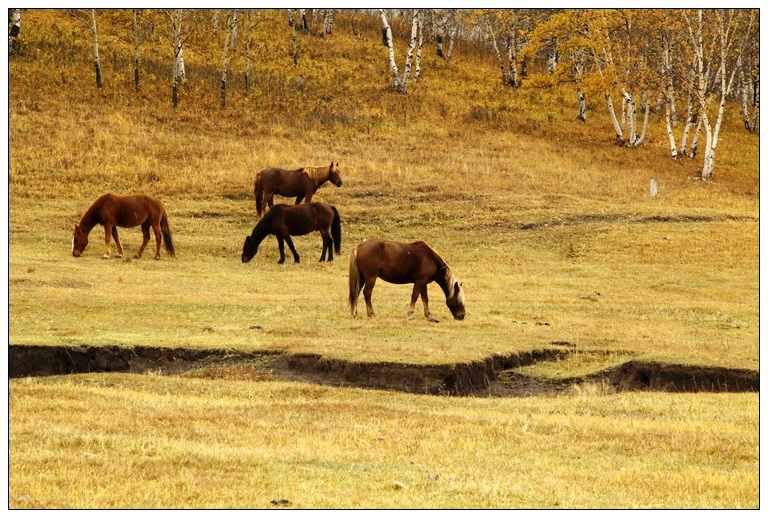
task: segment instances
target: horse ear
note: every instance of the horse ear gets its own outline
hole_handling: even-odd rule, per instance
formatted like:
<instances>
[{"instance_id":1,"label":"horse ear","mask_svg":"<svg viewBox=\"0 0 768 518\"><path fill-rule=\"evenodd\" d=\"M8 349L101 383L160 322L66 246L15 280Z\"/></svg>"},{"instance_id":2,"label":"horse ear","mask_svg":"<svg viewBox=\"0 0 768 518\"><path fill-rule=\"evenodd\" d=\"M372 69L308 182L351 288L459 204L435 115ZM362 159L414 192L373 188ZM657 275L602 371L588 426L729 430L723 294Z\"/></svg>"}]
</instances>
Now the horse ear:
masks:
<instances>
[{"instance_id":1,"label":"horse ear","mask_svg":"<svg viewBox=\"0 0 768 518\"><path fill-rule=\"evenodd\" d=\"M454 291L456 293L457 293L461 290L460 289L461 284L459 282L455 282Z\"/></svg>"}]
</instances>

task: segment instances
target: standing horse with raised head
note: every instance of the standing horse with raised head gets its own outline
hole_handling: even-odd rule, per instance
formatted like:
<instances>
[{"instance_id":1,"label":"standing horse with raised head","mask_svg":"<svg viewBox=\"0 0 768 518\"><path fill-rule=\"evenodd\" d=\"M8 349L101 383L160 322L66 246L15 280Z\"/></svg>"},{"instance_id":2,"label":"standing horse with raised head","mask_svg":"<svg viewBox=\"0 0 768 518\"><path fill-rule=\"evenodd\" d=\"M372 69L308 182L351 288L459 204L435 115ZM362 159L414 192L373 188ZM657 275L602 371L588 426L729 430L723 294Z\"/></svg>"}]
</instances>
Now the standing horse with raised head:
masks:
<instances>
[{"instance_id":1,"label":"standing horse with raised head","mask_svg":"<svg viewBox=\"0 0 768 518\"><path fill-rule=\"evenodd\" d=\"M413 312L416 301L421 296L425 317L432 322L439 322L429 312L427 286L430 282L436 282L442 289L446 297L446 303L455 319L463 320L465 316L464 295L461 283L457 281L448 265L429 245L422 241L403 243L375 240L370 240L362 243L353 249L350 256L349 273L349 302L352 316L357 319L357 306L359 294L363 289L368 317L375 317L371 301L373 288L378 277L392 284L414 284L407 316L409 320L413 319Z\"/></svg>"},{"instance_id":2,"label":"standing horse with raised head","mask_svg":"<svg viewBox=\"0 0 768 518\"><path fill-rule=\"evenodd\" d=\"M258 173L255 180L254 189L257 212L260 217L265 211L266 206L273 207L275 194L287 197L296 197L295 204L300 204L304 199L306 203L310 203L315 192L326 182L330 182L340 188L342 184L338 162L331 162L330 166L320 167L305 167L294 170L289 170L277 168L271 168L265 169Z\"/></svg>"},{"instance_id":3,"label":"standing horse with raised head","mask_svg":"<svg viewBox=\"0 0 768 518\"><path fill-rule=\"evenodd\" d=\"M72 255L79 258L88 243L88 235L95 226L99 224L104 226L105 232L105 253L102 259L110 259L110 237L114 238L118 251L117 258L122 257L123 249L119 239L117 227L130 228L141 225L143 237L143 242L134 258L140 258L150 238L149 229L153 229L157 245L155 259L159 261L161 240L164 241L166 250L171 257L176 257L170 229L165 208L159 199L146 195L124 196L117 196L110 194L104 194L95 201L84 214L79 223L74 226L72 245Z\"/></svg>"},{"instance_id":4,"label":"standing horse with raised head","mask_svg":"<svg viewBox=\"0 0 768 518\"><path fill-rule=\"evenodd\" d=\"M320 261L325 261L327 250L329 262L333 260L333 246L335 245L336 252L340 254L341 240L341 228L339 215L336 208L325 203L314 202L300 205L276 205L258 222L250 236L246 237L243 248L241 259L243 263L249 262L255 255L261 242L270 234L275 235L277 239L280 255L279 265L285 262L284 242L287 242L297 264L301 261L290 236L305 235L315 231L319 231L323 241L323 249Z\"/></svg>"}]
</instances>

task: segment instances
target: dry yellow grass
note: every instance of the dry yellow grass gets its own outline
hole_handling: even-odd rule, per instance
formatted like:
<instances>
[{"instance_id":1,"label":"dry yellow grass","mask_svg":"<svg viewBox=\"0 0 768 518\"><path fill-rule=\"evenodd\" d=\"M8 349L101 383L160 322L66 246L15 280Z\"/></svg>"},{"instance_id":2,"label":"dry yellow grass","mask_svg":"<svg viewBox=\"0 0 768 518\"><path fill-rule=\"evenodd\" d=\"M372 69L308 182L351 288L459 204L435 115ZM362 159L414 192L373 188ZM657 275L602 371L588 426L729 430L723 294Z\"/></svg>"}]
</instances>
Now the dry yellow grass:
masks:
<instances>
[{"instance_id":1,"label":"dry yellow grass","mask_svg":"<svg viewBox=\"0 0 768 518\"><path fill-rule=\"evenodd\" d=\"M273 508L272 500L293 508L754 508L758 506L758 412L755 395L594 394L584 391L568 397L516 399L439 398L285 383L187 379L112 374L13 380L11 396L9 508Z\"/></svg>"}]
</instances>

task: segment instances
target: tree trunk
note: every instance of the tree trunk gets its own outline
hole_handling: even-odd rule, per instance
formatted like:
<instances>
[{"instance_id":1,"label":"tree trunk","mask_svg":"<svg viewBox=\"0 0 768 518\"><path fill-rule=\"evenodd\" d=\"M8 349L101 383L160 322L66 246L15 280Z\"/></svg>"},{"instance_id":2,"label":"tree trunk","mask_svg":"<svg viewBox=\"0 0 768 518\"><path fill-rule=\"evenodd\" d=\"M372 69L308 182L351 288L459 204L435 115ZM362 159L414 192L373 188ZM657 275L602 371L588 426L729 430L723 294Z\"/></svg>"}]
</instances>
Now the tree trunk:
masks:
<instances>
[{"instance_id":1,"label":"tree trunk","mask_svg":"<svg viewBox=\"0 0 768 518\"><path fill-rule=\"evenodd\" d=\"M297 41L295 22L293 15L290 9L288 9L287 13L289 24L291 28L293 49L293 58L294 66L298 66L299 56L298 54Z\"/></svg>"},{"instance_id":2,"label":"tree trunk","mask_svg":"<svg viewBox=\"0 0 768 518\"><path fill-rule=\"evenodd\" d=\"M333 9L328 9L326 12L324 21L323 30L323 34L328 34L328 35L332 34L333 24Z\"/></svg>"},{"instance_id":3,"label":"tree trunk","mask_svg":"<svg viewBox=\"0 0 768 518\"><path fill-rule=\"evenodd\" d=\"M174 55L173 72L172 95L172 103L175 110L178 106L178 91L180 83L185 79L185 73L183 59L181 31L181 26L183 13L182 9L177 9L174 15L171 16L174 35Z\"/></svg>"},{"instance_id":4,"label":"tree trunk","mask_svg":"<svg viewBox=\"0 0 768 518\"><path fill-rule=\"evenodd\" d=\"M221 106L222 108L226 107L226 96L227 74L227 54L230 41L231 35L234 30L234 19L230 25L229 17L227 17L225 27L225 33L223 49L222 64L221 93Z\"/></svg>"},{"instance_id":5,"label":"tree trunk","mask_svg":"<svg viewBox=\"0 0 768 518\"><path fill-rule=\"evenodd\" d=\"M645 100L643 128L639 137L634 143L634 147L639 147L645 142L646 138L650 112L650 102L648 102L647 97L644 92L643 96Z\"/></svg>"},{"instance_id":6,"label":"tree trunk","mask_svg":"<svg viewBox=\"0 0 768 518\"><path fill-rule=\"evenodd\" d=\"M11 38L18 38L20 31L21 14L20 9L13 9L12 18L12 26L9 37L9 42Z\"/></svg>"},{"instance_id":7,"label":"tree trunk","mask_svg":"<svg viewBox=\"0 0 768 518\"><path fill-rule=\"evenodd\" d=\"M230 33L231 33L230 40L231 47L234 49L236 47L237 39L238 17L238 9L234 9Z\"/></svg>"},{"instance_id":8,"label":"tree trunk","mask_svg":"<svg viewBox=\"0 0 768 518\"><path fill-rule=\"evenodd\" d=\"M306 14L306 9L300 9L300 19L301 29L306 32L309 32L308 24Z\"/></svg>"},{"instance_id":9,"label":"tree trunk","mask_svg":"<svg viewBox=\"0 0 768 518\"><path fill-rule=\"evenodd\" d=\"M669 139L672 158L675 160L678 158L678 154L674 134L672 129L671 118L671 108L669 102L667 102L665 108L665 124Z\"/></svg>"},{"instance_id":10,"label":"tree trunk","mask_svg":"<svg viewBox=\"0 0 768 518\"><path fill-rule=\"evenodd\" d=\"M488 29L491 39L497 60L498 66L500 67L502 78L502 83L505 85L509 84L509 80L507 71L502 59L494 32L492 27L490 23L488 25Z\"/></svg>"},{"instance_id":11,"label":"tree trunk","mask_svg":"<svg viewBox=\"0 0 768 518\"><path fill-rule=\"evenodd\" d=\"M244 58L245 62L245 68L244 77L245 87L244 96L247 98L249 94L250 80L250 52L252 37L252 33L251 12L249 9L246 16L247 30L247 36L245 54Z\"/></svg>"},{"instance_id":12,"label":"tree trunk","mask_svg":"<svg viewBox=\"0 0 768 518\"><path fill-rule=\"evenodd\" d=\"M586 99L585 95L581 89L577 87L578 108L577 119L583 122L586 122Z\"/></svg>"},{"instance_id":13,"label":"tree trunk","mask_svg":"<svg viewBox=\"0 0 768 518\"><path fill-rule=\"evenodd\" d=\"M402 87L401 84L400 75L395 60L392 33L383 9L379 9L380 16L383 24L383 38L388 46L390 65L393 71L394 79L394 87L399 93Z\"/></svg>"},{"instance_id":14,"label":"tree trunk","mask_svg":"<svg viewBox=\"0 0 768 518\"><path fill-rule=\"evenodd\" d=\"M96 22L95 13L95 9L91 9L92 30L94 37L94 61L95 67L97 88L102 88L102 77L101 72L99 55L98 38L98 32Z\"/></svg>"},{"instance_id":15,"label":"tree trunk","mask_svg":"<svg viewBox=\"0 0 768 518\"><path fill-rule=\"evenodd\" d=\"M419 24L419 30L418 47L417 51L416 56L415 68L416 70L414 78L414 82L417 82L421 76L420 61L422 51L423 41L423 31L420 22Z\"/></svg>"},{"instance_id":16,"label":"tree trunk","mask_svg":"<svg viewBox=\"0 0 768 518\"><path fill-rule=\"evenodd\" d=\"M215 9L214 11L213 30L213 34L216 35L218 31L218 20L219 22L220 9Z\"/></svg>"},{"instance_id":17,"label":"tree trunk","mask_svg":"<svg viewBox=\"0 0 768 518\"><path fill-rule=\"evenodd\" d=\"M617 119L614 107L613 105L610 91L605 91L605 97L607 104L608 111L615 131L617 140L622 141L622 143L624 139L622 129Z\"/></svg>"},{"instance_id":18,"label":"tree trunk","mask_svg":"<svg viewBox=\"0 0 768 518\"><path fill-rule=\"evenodd\" d=\"M134 57L133 61L134 69L134 79L135 87L138 92L139 89L140 80L139 69L139 49L141 41L140 35L138 27L137 16L137 10L132 8L133 20L134 44Z\"/></svg>"},{"instance_id":19,"label":"tree trunk","mask_svg":"<svg viewBox=\"0 0 768 518\"><path fill-rule=\"evenodd\" d=\"M411 38L407 55L401 87L401 93L407 93L407 86L412 66L412 60L414 51L418 37L419 32L419 21L420 11L416 10L413 17L412 26Z\"/></svg>"}]
</instances>

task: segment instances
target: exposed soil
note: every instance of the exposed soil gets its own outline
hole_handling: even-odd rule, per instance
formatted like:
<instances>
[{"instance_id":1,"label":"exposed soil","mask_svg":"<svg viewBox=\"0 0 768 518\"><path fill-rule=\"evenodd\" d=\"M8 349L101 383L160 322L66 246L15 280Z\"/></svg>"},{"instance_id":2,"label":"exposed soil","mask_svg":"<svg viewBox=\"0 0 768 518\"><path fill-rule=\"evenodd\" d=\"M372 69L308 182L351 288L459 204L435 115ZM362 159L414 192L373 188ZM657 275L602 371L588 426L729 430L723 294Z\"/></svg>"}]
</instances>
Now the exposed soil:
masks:
<instances>
[{"instance_id":1,"label":"exposed soil","mask_svg":"<svg viewBox=\"0 0 768 518\"><path fill-rule=\"evenodd\" d=\"M315 383L325 385L387 390L422 394L491 397L519 397L562 393L575 385L591 382L609 385L618 391L650 390L672 392L759 392L759 371L665 364L631 360L617 367L583 377L554 380L525 376L511 370L538 362L564 359L574 352L570 346L493 356L484 360L466 363L421 365L386 362L358 362L335 359L313 354L288 354L272 352L243 353L238 351L139 347L94 346L60 347L9 345L9 377L46 376L93 372L116 372L222 378L237 373L238 380L244 377L256 380L269 379Z\"/></svg>"}]
</instances>

